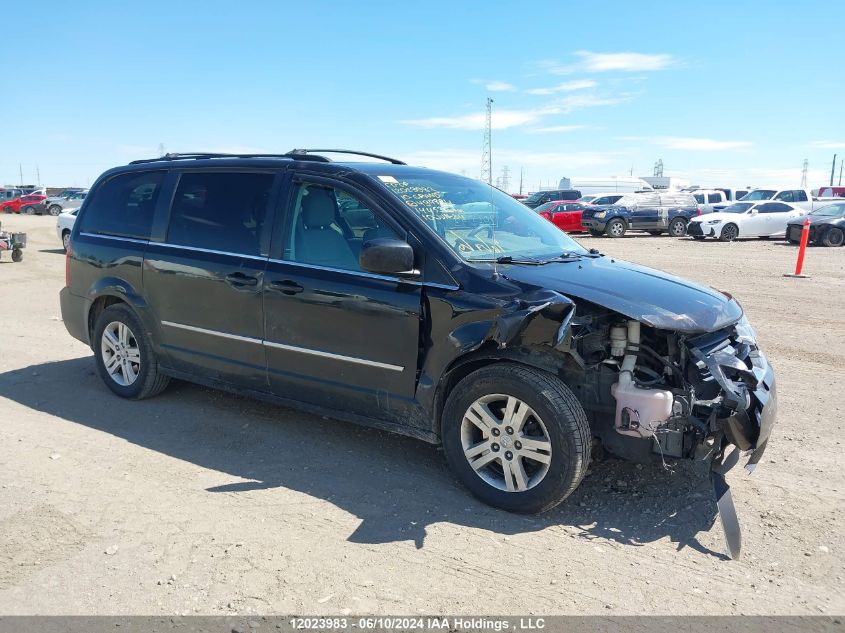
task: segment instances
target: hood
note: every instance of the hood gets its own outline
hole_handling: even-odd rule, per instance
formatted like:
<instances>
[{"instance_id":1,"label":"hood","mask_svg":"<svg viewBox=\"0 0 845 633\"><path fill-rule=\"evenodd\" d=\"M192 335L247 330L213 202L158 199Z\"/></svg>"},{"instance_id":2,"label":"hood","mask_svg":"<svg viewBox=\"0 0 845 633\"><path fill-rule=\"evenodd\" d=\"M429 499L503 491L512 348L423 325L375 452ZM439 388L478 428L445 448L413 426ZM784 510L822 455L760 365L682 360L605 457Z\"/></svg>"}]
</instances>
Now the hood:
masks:
<instances>
[{"instance_id":1,"label":"hood","mask_svg":"<svg viewBox=\"0 0 845 633\"><path fill-rule=\"evenodd\" d=\"M811 225L830 223L838 220L842 220L842 216L822 216L809 214L793 219L788 222L789 225L803 225L805 219L809 218Z\"/></svg>"},{"instance_id":2,"label":"hood","mask_svg":"<svg viewBox=\"0 0 845 633\"><path fill-rule=\"evenodd\" d=\"M739 320L743 313L741 306L733 299L717 291L656 270L605 256L596 258L584 257L578 261L543 264L539 266L523 265L501 265L498 270L505 277L520 284L553 290L569 297L589 301L656 328L682 332L695 333L715 331Z\"/></svg>"},{"instance_id":3,"label":"hood","mask_svg":"<svg viewBox=\"0 0 845 633\"><path fill-rule=\"evenodd\" d=\"M739 218L745 217L746 213L725 213L716 211L716 212L709 213L694 217L689 221L694 222L708 222L713 220L730 221L738 221Z\"/></svg>"}]
</instances>

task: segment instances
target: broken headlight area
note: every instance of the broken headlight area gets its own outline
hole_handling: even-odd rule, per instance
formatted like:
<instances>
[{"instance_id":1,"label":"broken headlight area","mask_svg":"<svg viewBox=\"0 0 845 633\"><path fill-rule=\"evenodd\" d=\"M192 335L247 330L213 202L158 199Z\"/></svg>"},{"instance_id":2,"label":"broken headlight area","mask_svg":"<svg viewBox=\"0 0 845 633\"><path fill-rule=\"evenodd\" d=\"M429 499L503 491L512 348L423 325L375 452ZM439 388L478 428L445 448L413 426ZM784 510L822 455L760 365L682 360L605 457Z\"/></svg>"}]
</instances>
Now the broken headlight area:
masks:
<instances>
[{"instance_id":1,"label":"broken headlight area","mask_svg":"<svg viewBox=\"0 0 845 633\"><path fill-rule=\"evenodd\" d=\"M739 527L724 474L739 461L741 452L750 455L746 468L753 469L765 449L776 416L776 396L774 374L758 345L754 330L745 318L717 331L693 335L651 328L635 320L604 314L573 319L573 345L584 368L595 372L594 389L582 388L587 400L592 393L596 400L584 406L593 412L594 431L610 451L634 460L655 459L711 459L711 475L731 557L738 557L740 548ZM603 387L609 384L610 399ZM612 411L612 428L608 418Z\"/></svg>"}]
</instances>

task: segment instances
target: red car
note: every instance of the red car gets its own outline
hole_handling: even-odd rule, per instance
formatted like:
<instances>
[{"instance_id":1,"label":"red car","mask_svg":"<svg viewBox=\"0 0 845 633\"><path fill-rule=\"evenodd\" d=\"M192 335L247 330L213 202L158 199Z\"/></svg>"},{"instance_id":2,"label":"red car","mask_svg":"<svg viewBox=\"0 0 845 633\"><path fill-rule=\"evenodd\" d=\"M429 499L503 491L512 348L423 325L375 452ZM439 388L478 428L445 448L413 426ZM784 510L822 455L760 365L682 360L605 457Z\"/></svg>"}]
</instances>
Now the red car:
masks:
<instances>
[{"instance_id":1,"label":"red car","mask_svg":"<svg viewBox=\"0 0 845 633\"><path fill-rule=\"evenodd\" d=\"M585 231L581 224L581 220L582 212L586 206L584 203L568 201L552 201L539 206L534 210L540 215L551 221L559 228L567 232L581 232Z\"/></svg>"},{"instance_id":2,"label":"red car","mask_svg":"<svg viewBox=\"0 0 845 633\"><path fill-rule=\"evenodd\" d=\"M44 202L48 196L37 194L28 194L2 203L2 210L6 213L19 213L23 212L29 214L41 213Z\"/></svg>"}]
</instances>

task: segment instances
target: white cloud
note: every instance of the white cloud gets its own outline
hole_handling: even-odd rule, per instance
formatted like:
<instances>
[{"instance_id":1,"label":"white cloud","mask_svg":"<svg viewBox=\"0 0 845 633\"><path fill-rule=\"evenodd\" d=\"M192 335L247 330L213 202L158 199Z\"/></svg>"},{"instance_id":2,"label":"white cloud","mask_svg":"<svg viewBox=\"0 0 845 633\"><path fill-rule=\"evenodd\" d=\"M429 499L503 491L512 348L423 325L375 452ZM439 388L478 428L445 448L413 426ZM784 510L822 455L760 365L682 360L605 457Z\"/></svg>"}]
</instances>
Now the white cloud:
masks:
<instances>
[{"instance_id":1,"label":"white cloud","mask_svg":"<svg viewBox=\"0 0 845 633\"><path fill-rule=\"evenodd\" d=\"M716 151L746 149L752 146L752 143L747 141L723 141L705 138L679 137L656 137L654 140L655 144L670 149L708 151Z\"/></svg>"},{"instance_id":2,"label":"white cloud","mask_svg":"<svg viewBox=\"0 0 845 633\"><path fill-rule=\"evenodd\" d=\"M561 113L570 113L576 110L594 107L614 105L628 101L634 96L630 93L622 93L613 97L599 97L594 94L589 93L572 95L558 99L554 102Z\"/></svg>"},{"instance_id":3,"label":"white cloud","mask_svg":"<svg viewBox=\"0 0 845 633\"><path fill-rule=\"evenodd\" d=\"M491 92L511 92L516 90L515 86L509 83L502 81L492 81L485 84L486 89Z\"/></svg>"},{"instance_id":4,"label":"white cloud","mask_svg":"<svg viewBox=\"0 0 845 633\"><path fill-rule=\"evenodd\" d=\"M550 126L530 129L526 131L533 134L548 133L566 133L588 128L584 125L558 125L556 126Z\"/></svg>"},{"instance_id":5,"label":"white cloud","mask_svg":"<svg viewBox=\"0 0 845 633\"><path fill-rule=\"evenodd\" d=\"M559 75L567 75L579 72L641 72L662 70L676 65L680 62L674 56L664 53L650 54L630 52L602 53L581 50L575 52L576 62L567 64L552 60L543 60L537 63L541 69L549 73Z\"/></svg>"},{"instance_id":6,"label":"white cloud","mask_svg":"<svg viewBox=\"0 0 845 633\"><path fill-rule=\"evenodd\" d=\"M581 65L586 71L597 72L617 71L626 72L636 72L662 70L678 63L673 56L668 54L646 54L629 52L611 53L595 53L587 51L577 51L576 55L581 58Z\"/></svg>"},{"instance_id":7,"label":"white cloud","mask_svg":"<svg viewBox=\"0 0 845 633\"><path fill-rule=\"evenodd\" d=\"M528 94L537 95L549 95L561 92L567 92L587 89L596 87L597 83L592 80L586 79L584 80L575 80L561 83L551 87L530 89L526 91Z\"/></svg>"},{"instance_id":8,"label":"white cloud","mask_svg":"<svg viewBox=\"0 0 845 633\"><path fill-rule=\"evenodd\" d=\"M484 128L486 119L486 112L479 112L453 117L432 117L401 121L405 124L428 129L437 128L472 130L479 130ZM538 122L544 115L559 112L555 107L551 109L510 110L493 110L492 125L493 129L506 129Z\"/></svg>"},{"instance_id":9,"label":"white cloud","mask_svg":"<svg viewBox=\"0 0 845 633\"><path fill-rule=\"evenodd\" d=\"M836 141L825 140L823 141L815 141L811 143L811 147L822 149L845 149L845 141L840 142Z\"/></svg>"}]
</instances>

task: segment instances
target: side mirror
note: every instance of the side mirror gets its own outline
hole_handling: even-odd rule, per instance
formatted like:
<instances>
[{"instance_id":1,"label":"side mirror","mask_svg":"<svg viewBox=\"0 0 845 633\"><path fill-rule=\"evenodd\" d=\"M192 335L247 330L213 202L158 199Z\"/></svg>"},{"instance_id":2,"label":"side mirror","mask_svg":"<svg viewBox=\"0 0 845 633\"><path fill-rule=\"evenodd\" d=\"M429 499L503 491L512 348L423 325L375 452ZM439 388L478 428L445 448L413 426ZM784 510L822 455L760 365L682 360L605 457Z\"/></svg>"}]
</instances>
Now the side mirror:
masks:
<instances>
[{"instance_id":1,"label":"side mirror","mask_svg":"<svg viewBox=\"0 0 845 633\"><path fill-rule=\"evenodd\" d=\"M756 208L749 210L749 214L753 216L758 214L758 210Z\"/></svg>"},{"instance_id":2,"label":"side mirror","mask_svg":"<svg viewBox=\"0 0 845 633\"><path fill-rule=\"evenodd\" d=\"M414 252L412 248L407 242L391 238L376 238L365 242L362 247L359 259L360 266L364 270L372 273L405 276L418 276L420 272L414 269Z\"/></svg>"}]
</instances>

